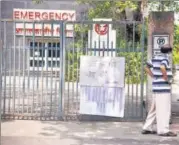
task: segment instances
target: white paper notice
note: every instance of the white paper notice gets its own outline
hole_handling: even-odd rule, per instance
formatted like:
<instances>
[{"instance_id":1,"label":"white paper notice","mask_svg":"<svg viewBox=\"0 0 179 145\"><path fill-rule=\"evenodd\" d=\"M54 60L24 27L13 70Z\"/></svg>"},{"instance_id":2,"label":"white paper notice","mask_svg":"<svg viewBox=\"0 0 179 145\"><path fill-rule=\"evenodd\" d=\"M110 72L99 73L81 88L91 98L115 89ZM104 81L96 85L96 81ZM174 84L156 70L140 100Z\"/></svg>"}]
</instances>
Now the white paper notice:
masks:
<instances>
[{"instance_id":1,"label":"white paper notice","mask_svg":"<svg viewBox=\"0 0 179 145\"><path fill-rule=\"evenodd\" d=\"M106 57L88 56L83 56L81 57L80 70L80 85L99 86L118 87L124 87L124 82L125 64L125 58L121 57Z\"/></svg>"},{"instance_id":2,"label":"white paper notice","mask_svg":"<svg viewBox=\"0 0 179 145\"><path fill-rule=\"evenodd\" d=\"M124 96L125 65L125 58L121 57L106 57L86 56L82 56L81 58L80 73L80 114L97 115L116 117L123 117L124 115L124 106L125 100Z\"/></svg>"}]
</instances>

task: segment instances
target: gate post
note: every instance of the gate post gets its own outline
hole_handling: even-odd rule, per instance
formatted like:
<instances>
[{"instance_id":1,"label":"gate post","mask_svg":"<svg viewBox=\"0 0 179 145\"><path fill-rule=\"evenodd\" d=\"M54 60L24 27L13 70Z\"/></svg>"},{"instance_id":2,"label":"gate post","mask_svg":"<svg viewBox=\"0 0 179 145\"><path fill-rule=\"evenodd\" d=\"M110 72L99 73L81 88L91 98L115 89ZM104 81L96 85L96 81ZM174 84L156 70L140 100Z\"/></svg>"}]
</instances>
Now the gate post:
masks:
<instances>
[{"instance_id":1,"label":"gate post","mask_svg":"<svg viewBox=\"0 0 179 145\"><path fill-rule=\"evenodd\" d=\"M64 109L64 95L65 91L64 93L65 89L65 50L66 52L65 47L65 40L66 36L65 31L65 26L66 26L64 21L60 21L60 71L59 76L60 74L59 78L60 76L60 83L59 88L60 86L59 92L60 90L59 95L60 93L59 98L60 101L58 102L60 103L59 106L59 111L60 111L58 115L59 115L59 119L63 119L64 111L63 113Z\"/></svg>"},{"instance_id":2,"label":"gate post","mask_svg":"<svg viewBox=\"0 0 179 145\"><path fill-rule=\"evenodd\" d=\"M2 31L1 33L2 28L1 23L2 25L1 21L2 22L1 18L2 20L1 14L1 10L2 12L1 7L1 2L3 1L0 1L0 131L1 129L1 124L2 114L1 116L2 110L1 111L2 105L2 79L1 66L2 60L1 62L1 57L2 55L1 54L2 50L1 52L2 48L2 35L1 37ZM0 145L1 143L1 130L0 132Z\"/></svg>"},{"instance_id":3,"label":"gate post","mask_svg":"<svg viewBox=\"0 0 179 145\"><path fill-rule=\"evenodd\" d=\"M152 12L149 14L148 31L148 40L147 57L148 59L152 59L151 58L155 52L159 51L161 46L166 44L170 44L172 48L173 47L174 35L174 12L172 11L168 12ZM148 105L147 106L147 111L150 107L152 96L152 80L149 76L148 78L147 87L147 100L146 100ZM170 59L171 65L172 63L172 59Z\"/></svg>"}]
</instances>

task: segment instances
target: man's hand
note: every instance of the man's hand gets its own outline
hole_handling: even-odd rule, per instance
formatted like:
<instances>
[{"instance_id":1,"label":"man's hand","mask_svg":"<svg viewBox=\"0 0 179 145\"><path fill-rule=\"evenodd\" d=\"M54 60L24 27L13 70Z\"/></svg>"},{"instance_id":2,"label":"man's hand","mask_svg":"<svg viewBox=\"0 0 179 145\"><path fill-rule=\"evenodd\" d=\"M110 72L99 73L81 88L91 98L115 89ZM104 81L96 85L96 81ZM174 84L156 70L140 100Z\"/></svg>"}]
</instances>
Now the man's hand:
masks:
<instances>
[{"instance_id":1,"label":"man's hand","mask_svg":"<svg viewBox=\"0 0 179 145\"><path fill-rule=\"evenodd\" d=\"M153 74L150 68L148 67L146 67L145 70L148 75L152 77L153 77Z\"/></svg>"},{"instance_id":2,"label":"man's hand","mask_svg":"<svg viewBox=\"0 0 179 145\"><path fill-rule=\"evenodd\" d=\"M163 79L167 81L168 79L167 73L166 69L164 65L163 64L160 68L163 76Z\"/></svg>"}]
</instances>

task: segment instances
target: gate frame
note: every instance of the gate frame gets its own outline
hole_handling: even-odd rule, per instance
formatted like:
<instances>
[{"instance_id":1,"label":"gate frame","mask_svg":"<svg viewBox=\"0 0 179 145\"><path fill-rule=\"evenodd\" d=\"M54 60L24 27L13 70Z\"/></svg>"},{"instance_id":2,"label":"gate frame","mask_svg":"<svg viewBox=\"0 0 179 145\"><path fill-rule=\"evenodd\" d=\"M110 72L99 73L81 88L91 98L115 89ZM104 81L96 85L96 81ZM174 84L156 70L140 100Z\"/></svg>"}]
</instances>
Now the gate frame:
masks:
<instances>
[{"instance_id":1,"label":"gate frame","mask_svg":"<svg viewBox=\"0 0 179 145\"><path fill-rule=\"evenodd\" d=\"M133 23L138 24L142 24L142 29L140 44L141 51L140 52L142 53L141 58L141 60L144 60L144 36L145 36L144 32L145 25L145 21L110 21L112 22L106 21L98 21L87 20L83 21L22 21L25 23L31 22L32 24L39 23L43 24L46 22L52 24L59 24L60 28L60 51L61 49L60 58L60 71L59 75L60 81L59 94L60 104L57 105L59 105L58 116L59 119L63 119L67 114L64 113L64 101L63 101L65 97L65 76L66 54L66 36L65 29L67 24L74 24L72 25L79 24L83 24L81 25L88 24L105 24L103 23L108 24L131 24ZM141 78L140 89L141 87L140 96L141 94L140 101L140 106L141 110L140 114L140 118L141 119L137 118L137 121L145 119L144 118L143 108L144 94L144 64L142 61L141 70ZM18 22L23 22L21 21L13 20L1 19L1 22L4 21L15 23ZM131 119L127 118L118 119L121 121L127 121ZM1 103L2 101L2 92L0 92L1 98ZM2 89L2 82L1 80L0 86ZM2 81L2 76L0 73L1 76L0 77ZM34 37L34 36L35 35L31 36ZM1 65L2 61L0 64ZM134 120L136 120L135 118ZM74 30L73 31L74 33Z\"/></svg>"},{"instance_id":2,"label":"gate frame","mask_svg":"<svg viewBox=\"0 0 179 145\"><path fill-rule=\"evenodd\" d=\"M146 63L142 61L144 61L144 57L145 49L144 51L145 39L145 19L141 20L143 21L110 21L95 21L91 20L75 21L61 21L61 23L60 23L63 27L62 35L60 35L60 36L64 37L59 39L62 40L63 44L62 47L63 45L63 69L62 71L63 75L62 75L64 79L63 86L62 90L63 90L62 96L62 100L64 100L65 96L64 91L65 93L65 68L66 62L65 58L66 50L65 40L66 40L65 26L68 24L73 24L73 26L76 24L83 24L81 25L88 24L104 24L104 23L109 25L110 24L129 24L133 24L133 23L137 24L141 24L142 26L141 30L142 30L140 43L141 47L141 51L140 51L142 55L141 54L141 59L142 63L140 71L141 73L140 80L141 78L140 89L140 107L141 109L140 114L140 118L120 118L116 119L119 121L144 121L144 120L146 116L147 108L145 108L144 103L146 101L147 101L147 93L146 95L146 99L145 101L144 98L144 64ZM66 115L68 115L69 114L63 114L63 119L64 117L66 121L67 120L69 119L66 119ZM63 109L64 109L64 102L62 103ZM64 113L64 110L62 112ZM89 115L92 116L94 115ZM105 120L100 120L103 121ZM86 53L85 55L87 55ZM73 31L74 33L74 30Z\"/></svg>"}]
</instances>

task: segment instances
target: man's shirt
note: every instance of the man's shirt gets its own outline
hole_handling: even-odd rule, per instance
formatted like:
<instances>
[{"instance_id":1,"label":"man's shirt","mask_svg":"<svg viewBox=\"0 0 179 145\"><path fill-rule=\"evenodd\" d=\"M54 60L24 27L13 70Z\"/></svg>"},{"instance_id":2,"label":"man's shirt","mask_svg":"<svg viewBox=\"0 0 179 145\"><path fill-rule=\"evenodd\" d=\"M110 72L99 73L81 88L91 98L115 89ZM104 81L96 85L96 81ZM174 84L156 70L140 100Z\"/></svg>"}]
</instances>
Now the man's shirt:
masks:
<instances>
[{"instance_id":1,"label":"man's shirt","mask_svg":"<svg viewBox=\"0 0 179 145\"><path fill-rule=\"evenodd\" d=\"M172 72L171 68L169 64L169 59L167 55L165 54L157 54L159 55L155 55L148 63L147 61L147 65L151 70L153 74L152 88L153 92L171 92L171 88L170 81L165 81L167 80L163 79L163 75L161 69L159 68L163 65L165 66L168 78L168 80L171 80L172 78Z\"/></svg>"}]
</instances>

